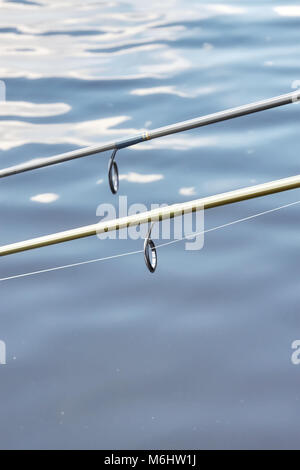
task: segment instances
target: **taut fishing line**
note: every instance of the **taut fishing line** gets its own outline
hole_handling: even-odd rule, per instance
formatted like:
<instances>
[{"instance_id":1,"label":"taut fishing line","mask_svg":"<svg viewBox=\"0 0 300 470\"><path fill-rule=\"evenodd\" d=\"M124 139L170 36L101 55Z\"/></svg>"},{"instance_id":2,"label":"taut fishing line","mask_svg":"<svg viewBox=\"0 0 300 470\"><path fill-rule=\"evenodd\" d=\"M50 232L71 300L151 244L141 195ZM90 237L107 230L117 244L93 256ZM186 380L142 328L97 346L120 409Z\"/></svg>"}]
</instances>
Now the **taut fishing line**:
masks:
<instances>
[{"instance_id":1,"label":"taut fishing line","mask_svg":"<svg viewBox=\"0 0 300 470\"><path fill-rule=\"evenodd\" d=\"M61 266L50 268L40 270L31 272L24 273L3 278L0 278L0 282L26 277L32 276L44 273L66 269L94 263L133 255L143 253L145 250L138 250L136 251L128 252L110 256L106 257L98 258ZM184 240L192 239L198 236L214 231L224 228L246 221L265 215L278 211L282 209L290 207L300 203L300 200L298 201L287 204L262 212L243 218L215 227L196 233L190 234L184 237L161 244L156 246L156 248L162 248L162 247L180 242Z\"/></svg>"},{"instance_id":2,"label":"taut fishing line","mask_svg":"<svg viewBox=\"0 0 300 470\"><path fill-rule=\"evenodd\" d=\"M295 202L280 206L276 208L259 213L227 223L222 225L205 230L197 233L188 235L179 239L174 240L158 245L156 245L156 248L158 248L173 244L184 240L191 239L195 238L197 236L221 229L242 222L256 218L260 216L264 215L295 205L300 203L300 201Z\"/></svg>"}]
</instances>

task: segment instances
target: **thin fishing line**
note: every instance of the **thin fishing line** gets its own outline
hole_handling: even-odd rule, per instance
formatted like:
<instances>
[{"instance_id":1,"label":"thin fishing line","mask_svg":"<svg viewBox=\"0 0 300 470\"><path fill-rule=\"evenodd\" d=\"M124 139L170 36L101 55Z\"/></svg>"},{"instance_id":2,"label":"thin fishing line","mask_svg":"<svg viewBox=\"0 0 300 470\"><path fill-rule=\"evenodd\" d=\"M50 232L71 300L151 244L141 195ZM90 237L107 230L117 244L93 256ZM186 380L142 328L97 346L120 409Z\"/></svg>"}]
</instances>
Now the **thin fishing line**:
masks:
<instances>
[{"instance_id":1,"label":"thin fishing line","mask_svg":"<svg viewBox=\"0 0 300 470\"><path fill-rule=\"evenodd\" d=\"M36 275L48 272L56 271L69 268L85 265L117 258L119 258L136 254L141 253L143 253L143 250L138 250L136 251L135 251L119 254L106 257L99 258L71 264L55 267L32 272L25 273L8 277L4 278L0 278L0 282L19 278Z\"/></svg>"},{"instance_id":2,"label":"thin fishing line","mask_svg":"<svg viewBox=\"0 0 300 470\"><path fill-rule=\"evenodd\" d=\"M264 215L295 205L300 203L300 200L295 202L291 203L269 210L243 218L234 221L215 227L193 234L190 234L179 239L174 240L158 245L156 245L156 248L160 248L166 246L180 242L187 239L192 239L200 235L208 233L223 228L242 222L250 220L258 217Z\"/></svg>"},{"instance_id":3,"label":"thin fishing line","mask_svg":"<svg viewBox=\"0 0 300 470\"><path fill-rule=\"evenodd\" d=\"M0 278L0 282L21 278L32 276L45 273L50 272L81 266L98 262L119 258L132 255L137 254L143 253L144 250L138 250L106 257L98 258L81 262L40 270L7 277L3 278ZM300 203L300 200L295 202L280 206L279 207L262 212L243 218L215 227L193 234L188 235L179 239L164 243L156 246L156 248L161 248L165 246L177 243L187 239L191 239L202 234L204 234L242 222L250 220L258 217L264 215L286 208L293 206Z\"/></svg>"}]
</instances>

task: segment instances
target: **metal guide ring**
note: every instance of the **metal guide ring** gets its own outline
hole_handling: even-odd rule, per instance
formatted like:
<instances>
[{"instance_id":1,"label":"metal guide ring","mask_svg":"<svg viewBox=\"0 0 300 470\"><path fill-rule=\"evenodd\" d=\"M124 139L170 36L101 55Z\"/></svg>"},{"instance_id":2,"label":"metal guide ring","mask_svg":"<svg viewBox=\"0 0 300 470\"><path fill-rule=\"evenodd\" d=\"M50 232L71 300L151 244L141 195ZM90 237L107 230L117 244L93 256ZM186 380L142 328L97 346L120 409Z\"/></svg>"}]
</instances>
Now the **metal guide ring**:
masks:
<instances>
[{"instance_id":1,"label":"metal guide ring","mask_svg":"<svg viewBox=\"0 0 300 470\"><path fill-rule=\"evenodd\" d=\"M155 272L157 265L157 254L155 245L151 238L151 233L153 225L152 225L144 242L144 257L146 265L150 272L153 273Z\"/></svg>"},{"instance_id":2,"label":"metal guide ring","mask_svg":"<svg viewBox=\"0 0 300 470\"><path fill-rule=\"evenodd\" d=\"M117 163L114 160L117 152L116 148L113 152L109 161L108 170L108 175L109 185L112 193L115 194L118 192L119 186L119 175Z\"/></svg>"}]
</instances>

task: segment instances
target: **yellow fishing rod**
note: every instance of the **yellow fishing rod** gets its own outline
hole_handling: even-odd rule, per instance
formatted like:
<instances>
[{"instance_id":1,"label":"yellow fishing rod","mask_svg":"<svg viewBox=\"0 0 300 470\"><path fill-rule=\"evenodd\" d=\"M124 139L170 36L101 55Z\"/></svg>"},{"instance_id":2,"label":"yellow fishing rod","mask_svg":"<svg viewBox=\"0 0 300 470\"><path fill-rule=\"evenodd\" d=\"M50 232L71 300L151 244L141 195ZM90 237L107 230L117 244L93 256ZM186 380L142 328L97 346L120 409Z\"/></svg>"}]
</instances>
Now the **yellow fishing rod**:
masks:
<instances>
[{"instance_id":1,"label":"yellow fishing rod","mask_svg":"<svg viewBox=\"0 0 300 470\"><path fill-rule=\"evenodd\" d=\"M155 271L157 264L157 255L155 245L151 238L151 230L154 223L201 210L205 210L238 202L272 194L289 190L295 189L300 187L300 175L277 180L236 190L164 207L128 216L77 228L12 244L7 245L0 247L0 256L5 256L25 251L61 243L112 231L116 231L133 226L147 223L150 224L150 229L144 243L144 254L147 267L151 272Z\"/></svg>"}]
</instances>

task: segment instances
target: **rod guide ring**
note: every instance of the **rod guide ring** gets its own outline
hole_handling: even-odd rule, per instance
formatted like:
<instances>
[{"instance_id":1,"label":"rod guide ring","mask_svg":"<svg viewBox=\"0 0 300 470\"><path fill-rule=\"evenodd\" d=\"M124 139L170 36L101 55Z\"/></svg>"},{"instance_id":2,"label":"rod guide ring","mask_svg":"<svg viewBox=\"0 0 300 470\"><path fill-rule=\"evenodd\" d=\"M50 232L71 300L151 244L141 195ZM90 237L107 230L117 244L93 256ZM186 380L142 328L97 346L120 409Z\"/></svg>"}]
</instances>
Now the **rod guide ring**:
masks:
<instances>
[{"instance_id":1,"label":"rod guide ring","mask_svg":"<svg viewBox=\"0 0 300 470\"><path fill-rule=\"evenodd\" d=\"M152 239L151 238L151 233L153 225L153 223L150 228L146 238L144 242L144 258L146 265L148 269L151 273L154 273L157 267L157 253L155 245Z\"/></svg>"},{"instance_id":2,"label":"rod guide ring","mask_svg":"<svg viewBox=\"0 0 300 470\"><path fill-rule=\"evenodd\" d=\"M117 163L115 162L115 158L117 151L117 149L115 149L112 154L109 161L108 170L108 175L109 185L112 193L115 194L118 192L119 186L119 175Z\"/></svg>"}]
</instances>

